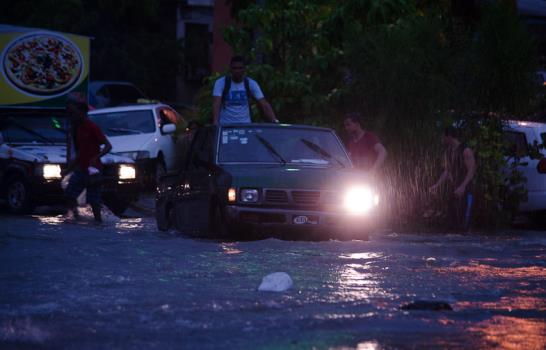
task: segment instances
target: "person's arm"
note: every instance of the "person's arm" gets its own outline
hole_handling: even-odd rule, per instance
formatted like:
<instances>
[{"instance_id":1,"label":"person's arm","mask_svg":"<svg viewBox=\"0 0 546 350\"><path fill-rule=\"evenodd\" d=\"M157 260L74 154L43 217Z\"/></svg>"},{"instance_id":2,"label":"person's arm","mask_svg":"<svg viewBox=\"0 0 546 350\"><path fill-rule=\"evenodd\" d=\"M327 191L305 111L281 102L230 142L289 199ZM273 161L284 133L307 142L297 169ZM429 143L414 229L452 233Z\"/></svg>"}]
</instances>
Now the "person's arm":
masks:
<instances>
[{"instance_id":1,"label":"person's arm","mask_svg":"<svg viewBox=\"0 0 546 350\"><path fill-rule=\"evenodd\" d=\"M212 93L213 99L212 107L213 121L213 125L219 125L220 112L222 103L222 98L223 92L225 85L225 76L216 80L214 84Z\"/></svg>"},{"instance_id":2,"label":"person's arm","mask_svg":"<svg viewBox=\"0 0 546 350\"><path fill-rule=\"evenodd\" d=\"M76 166L78 159L78 155L75 151L75 147L73 145L74 142L72 126L69 126L66 132L66 143L67 141L66 156L67 164L66 168L61 170L61 175L63 176L73 171Z\"/></svg>"},{"instance_id":3,"label":"person's arm","mask_svg":"<svg viewBox=\"0 0 546 350\"><path fill-rule=\"evenodd\" d=\"M429 188L429 191L433 192L437 191L435 190L445 182L449 175L446 156L444 154L444 164L443 171L436 183Z\"/></svg>"},{"instance_id":4,"label":"person's arm","mask_svg":"<svg viewBox=\"0 0 546 350\"><path fill-rule=\"evenodd\" d=\"M102 145L104 145L98 154L90 160L90 164L95 164L100 158L108 153L112 150L112 146L108 139L105 136L101 144Z\"/></svg>"},{"instance_id":5,"label":"person's arm","mask_svg":"<svg viewBox=\"0 0 546 350\"><path fill-rule=\"evenodd\" d=\"M213 96L213 111L212 109L213 115L213 123L214 125L218 125L220 112L221 102L221 97L215 96Z\"/></svg>"},{"instance_id":6,"label":"person's arm","mask_svg":"<svg viewBox=\"0 0 546 350\"><path fill-rule=\"evenodd\" d=\"M249 85L250 91L253 97L256 101L259 107L264 114L268 120L274 123L279 123L279 121L276 117L273 109L270 104L266 99L258 83L248 77L249 81Z\"/></svg>"},{"instance_id":7,"label":"person's arm","mask_svg":"<svg viewBox=\"0 0 546 350\"><path fill-rule=\"evenodd\" d=\"M379 169L380 169L383 164L384 163L387 156L387 152L384 146L379 142L374 145L374 150L377 154L377 156L376 160L371 169L371 172L374 173Z\"/></svg>"},{"instance_id":8,"label":"person's arm","mask_svg":"<svg viewBox=\"0 0 546 350\"><path fill-rule=\"evenodd\" d=\"M466 175L462 183L457 188L454 193L458 197L463 196L466 190L466 187L474 177L476 170L476 165L475 158L473 152L470 148L466 148L463 152L463 156L466 169L467 170Z\"/></svg>"},{"instance_id":9,"label":"person's arm","mask_svg":"<svg viewBox=\"0 0 546 350\"><path fill-rule=\"evenodd\" d=\"M271 106L268 101L264 98L261 99L257 101L257 102L262 111L269 120L274 123L279 123L279 121L276 117L274 112Z\"/></svg>"},{"instance_id":10,"label":"person's arm","mask_svg":"<svg viewBox=\"0 0 546 350\"><path fill-rule=\"evenodd\" d=\"M93 131L94 136L98 141L99 145L105 145L101 149L97 155L90 159L90 164L95 164L100 158L108 153L112 150L112 146L108 139L107 138L103 133L99 127L92 123L91 127L92 133Z\"/></svg>"}]
</instances>

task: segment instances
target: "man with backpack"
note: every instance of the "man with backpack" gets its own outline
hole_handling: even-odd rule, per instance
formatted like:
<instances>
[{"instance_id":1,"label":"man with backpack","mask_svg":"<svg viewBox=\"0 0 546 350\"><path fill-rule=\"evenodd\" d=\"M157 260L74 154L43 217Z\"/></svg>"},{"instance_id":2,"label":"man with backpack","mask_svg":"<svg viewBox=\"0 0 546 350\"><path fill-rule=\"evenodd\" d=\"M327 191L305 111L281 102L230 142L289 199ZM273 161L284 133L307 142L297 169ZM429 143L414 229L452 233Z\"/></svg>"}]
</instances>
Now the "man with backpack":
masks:
<instances>
[{"instance_id":1,"label":"man with backpack","mask_svg":"<svg viewBox=\"0 0 546 350\"><path fill-rule=\"evenodd\" d=\"M243 57L239 56L235 56L231 59L230 68L231 75L222 77L215 82L213 92L213 122L215 125L222 124L251 123L251 113L250 100L254 99L265 115L267 119L274 123L279 123L276 117L271 106L265 98L257 82L252 79L245 76L245 63Z\"/></svg>"}]
</instances>

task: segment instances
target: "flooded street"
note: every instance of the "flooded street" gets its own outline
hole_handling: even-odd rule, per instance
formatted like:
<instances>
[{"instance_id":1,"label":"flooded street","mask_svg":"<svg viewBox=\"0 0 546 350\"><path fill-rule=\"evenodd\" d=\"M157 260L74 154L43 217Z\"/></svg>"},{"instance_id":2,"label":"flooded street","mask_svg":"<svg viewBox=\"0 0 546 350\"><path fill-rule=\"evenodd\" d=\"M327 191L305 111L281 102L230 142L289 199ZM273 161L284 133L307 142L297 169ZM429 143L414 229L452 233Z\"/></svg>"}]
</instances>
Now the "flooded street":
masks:
<instances>
[{"instance_id":1,"label":"flooded street","mask_svg":"<svg viewBox=\"0 0 546 350\"><path fill-rule=\"evenodd\" d=\"M372 234L369 241L292 242L273 239L245 242L226 242L194 239L171 232L165 234L157 231L152 216L119 219L110 217L100 226L87 221L75 224L64 223L60 215L13 216L0 213L0 348L5 349L34 348L105 349L109 348L206 349L412 349L435 348L476 349L544 349L546 345L546 232L516 231L497 236L381 233ZM258 292L262 277L274 272L287 272L295 285L284 293ZM452 311L438 306L448 304Z\"/></svg>"}]
</instances>

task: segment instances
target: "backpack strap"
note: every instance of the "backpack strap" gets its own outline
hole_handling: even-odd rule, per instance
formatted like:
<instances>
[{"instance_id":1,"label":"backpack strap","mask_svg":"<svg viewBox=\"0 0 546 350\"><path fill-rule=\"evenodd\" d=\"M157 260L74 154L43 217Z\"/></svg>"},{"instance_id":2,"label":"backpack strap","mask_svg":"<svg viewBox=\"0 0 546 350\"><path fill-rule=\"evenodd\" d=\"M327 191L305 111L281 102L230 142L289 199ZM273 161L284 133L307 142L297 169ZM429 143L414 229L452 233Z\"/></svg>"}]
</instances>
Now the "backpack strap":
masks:
<instances>
[{"instance_id":1,"label":"backpack strap","mask_svg":"<svg viewBox=\"0 0 546 350\"><path fill-rule=\"evenodd\" d=\"M249 84L249 80L246 76L244 79L244 84L245 90L247 97L248 107L249 111L249 115L250 117L252 116L251 101L252 100L254 99L251 93L250 87Z\"/></svg>"},{"instance_id":2,"label":"backpack strap","mask_svg":"<svg viewBox=\"0 0 546 350\"><path fill-rule=\"evenodd\" d=\"M224 86L221 98L221 103L222 109L225 108L225 102L227 95L229 92L231 85L231 77L229 76L225 76L224 79L225 79L224 84Z\"/></svg>"}]
</instances>

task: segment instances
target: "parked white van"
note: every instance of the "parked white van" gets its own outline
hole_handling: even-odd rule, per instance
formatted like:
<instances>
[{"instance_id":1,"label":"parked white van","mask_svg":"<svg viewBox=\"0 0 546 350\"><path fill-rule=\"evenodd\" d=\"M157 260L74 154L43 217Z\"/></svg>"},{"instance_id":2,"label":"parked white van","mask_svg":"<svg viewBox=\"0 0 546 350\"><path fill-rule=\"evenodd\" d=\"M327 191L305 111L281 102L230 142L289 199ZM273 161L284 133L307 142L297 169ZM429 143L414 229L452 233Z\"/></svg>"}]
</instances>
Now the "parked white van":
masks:
<instances>
[{"instance_id":1,"label":"parked white van","mask_svg":"<svg viewBox=\"0 0 546 350\"><path fill-rule=\"evenodd\" d=\"M174 109L167 105L157 103L151 104L133 105L93 110L89 112L89 118L100 127L107 136L113 147L112 153L129 157L135 161L137 168L144 177L144 184L155 186L158 178L168 172L177 170L180 166L181 156L173 136L177 126L184 119Z\"/></svg>"},{"instance_id":2,"label":"parked white van","mask_svg":"<svg viewBox=\"0 0 546 350\"><path fill-rule=\"evenodd\" d=\"M542 154L542 158L538 159L531 157L532 153L530 147L540 146L546 144L546 124L542 123L523 121L512 121L507 122L504 132L504 138L506 143L520 157L520 164L517 168L527 179L526 185L527 193L527 201L520 203L519 210L521 212L541 215L545 214L546 210L546 152L542 146L535 150Z\"/></svg>"}]
</instances>

